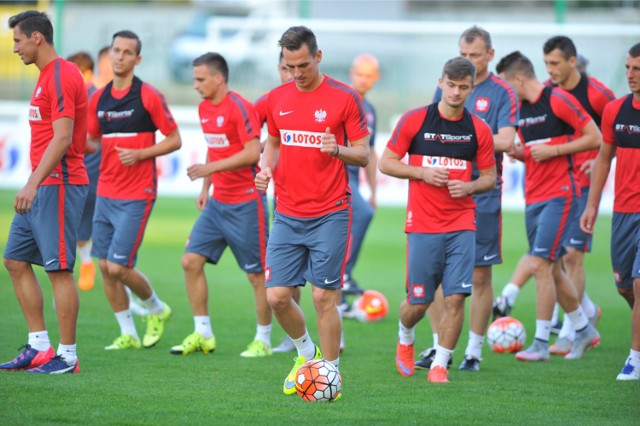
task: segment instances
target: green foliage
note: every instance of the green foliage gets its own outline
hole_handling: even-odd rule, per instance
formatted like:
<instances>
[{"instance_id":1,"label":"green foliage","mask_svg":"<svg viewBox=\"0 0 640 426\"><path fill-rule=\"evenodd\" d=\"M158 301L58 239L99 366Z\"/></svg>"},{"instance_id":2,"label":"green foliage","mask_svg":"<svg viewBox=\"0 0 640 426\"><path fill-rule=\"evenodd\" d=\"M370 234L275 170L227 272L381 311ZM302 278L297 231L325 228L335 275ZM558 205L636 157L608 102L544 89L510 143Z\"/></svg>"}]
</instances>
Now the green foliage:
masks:
<instances>
[{"instance_id":1,"label":"green foliage","mask_svg":"<svg viewBox=\"0 0 640 426\"><path fill-rule=\"evenodd\" d=\"M354 275L362 286L383 292L390 302L389 316L381 322L365 324L345 319L346 350L341 357L344 397L336 404L312 404L282 393L282 382L291 367L293 354L276 354L266 359L243 359L239 355L253 338L255 327L252 289L228 250L218 266L207 266L210 293L209 308L219 348L207 356L200 353L183 357L169 354L169 349L193 331L193 321L184 286L180 260L186 239L197 213L192 199L158 199L139 256L138 268L148 276L160 297L172 306L174 314L159 345L150 349L107 352L103 350L120 332L103 293L100 278L92 291L80 293L81 307L78 329L78 346L82 372L77 376L35 377L19 373L0 374L0 424L176 424L180 423L231 424L282 424L315 421L321 424L634 424L640 417L640 407L637 402L640 384L614 381L628 354L630 343L630 309L615 292L608 255L610 217L599 217L594 252L587 257L588 289L592 299L602 307L602 344L579 361L567 361L558 356L543 365L517 362L511 354L494 354L485 345L480 373L458 371L467 339L466 326L457 348L448 386L427 383L425 371L417 371L413 377L403 378L397 373L394 363L399 303L404 296L405 255L404 210L396 208L378 208ZM0 269L0 362L15 357L17 348L26 342L27 329L6 270ZM523 213L505 213L503 231L505 264L494 268L494 289L500 291L526 247ZM513 314L525 324L530 342L535 328L535 288L531 282L521 293ZM43 288L47 326L55 346L58 338L50 284L40 268L36 270ZM0 248L5 246L15 191L0 191ZM316 319L310 300L310 290L304 289L302 302L311 335L316 339ZM417 327L416 353L431 345L431 334L426 320ZM273 344L277 345L284 334L274 321ZM143 333L143 324L138 320L138 332Z\"/></svg>"}]
</instances>

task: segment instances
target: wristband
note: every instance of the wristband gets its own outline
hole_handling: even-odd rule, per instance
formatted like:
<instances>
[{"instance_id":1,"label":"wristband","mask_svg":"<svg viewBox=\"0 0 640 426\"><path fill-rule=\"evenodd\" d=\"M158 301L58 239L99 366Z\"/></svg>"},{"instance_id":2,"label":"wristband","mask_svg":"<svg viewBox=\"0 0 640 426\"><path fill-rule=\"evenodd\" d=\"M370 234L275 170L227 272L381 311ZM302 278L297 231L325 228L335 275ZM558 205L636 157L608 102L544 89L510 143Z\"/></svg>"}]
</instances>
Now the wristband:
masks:
<instances>
[{"instance_id":1,"label":"wristband","mask_svg":"<svg viewBox=\"0 0 640 426\"><path fill-rule=\"evenodd\" d=\"M337 157L338 156L340 152L339 146L338 144L334 145L336 146L335 154L331 155L334 157Z\"/></svg>"}]
</instances>

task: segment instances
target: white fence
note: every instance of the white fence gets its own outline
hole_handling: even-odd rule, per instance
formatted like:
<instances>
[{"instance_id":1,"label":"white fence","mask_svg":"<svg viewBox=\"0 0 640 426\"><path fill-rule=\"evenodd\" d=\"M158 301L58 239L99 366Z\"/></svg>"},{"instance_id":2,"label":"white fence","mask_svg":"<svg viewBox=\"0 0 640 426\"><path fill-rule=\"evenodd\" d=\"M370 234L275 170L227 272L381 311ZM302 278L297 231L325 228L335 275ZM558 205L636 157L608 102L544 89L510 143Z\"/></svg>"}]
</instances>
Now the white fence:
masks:
<instances>
[{"instance_id":1,"label":"white fence","mask_svg":"<svg viewBox=\"0 0 640 426\"><path fill-rule=\"evenodd\" d=\"M172 107L172 112L179 126L183 144L181 149L171 154L157 159L159 178L159 196L166 195L196 197L201 188L201 180L191 182L185 173L188 166L205 160L206 147L198 119L197 108L193 107ZM18 102L0 102L0 188L18 189L26 182L31 170L29 158L30 132L28 120L28 103ZM505 159L503 177L503 204L505 209L516 210L522 209L524 205L523 192L523 176L524 170L522 164ZM401 180L378 174L378 205L405 205L407 196L407 181ZM613 179L609 179L602 201L601 211L610 212L612 208L613 190ZM389 134L379 133L376 137L376 151L381 154L389 138ZM363 183L361 187L364 194L368 196L368 186Z\"/></svg>"}]
</instances>

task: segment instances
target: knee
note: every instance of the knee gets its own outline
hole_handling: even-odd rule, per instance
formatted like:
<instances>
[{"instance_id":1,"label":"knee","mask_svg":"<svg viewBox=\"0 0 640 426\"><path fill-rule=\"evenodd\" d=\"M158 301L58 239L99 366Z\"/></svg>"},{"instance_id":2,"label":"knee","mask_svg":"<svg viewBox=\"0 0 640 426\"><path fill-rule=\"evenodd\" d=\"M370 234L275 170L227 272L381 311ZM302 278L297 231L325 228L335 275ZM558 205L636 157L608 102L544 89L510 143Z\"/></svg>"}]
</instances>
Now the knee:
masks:
<instances>
[{"instance_id":1,"label":"knee","mask_svg":"<svg viewBox=\"0 0 640 426\"><path fill-rule=\"evenodd\" d=\"M119 264L112 262L106 261L106 270L108 275L120 281L125 281L124 277L129 268Z\"/></svg>"},{"instance_id":2,"label":"knee","mask_svg":"<svg viewBox=\"0 0 640 426\"><path fill-rule=\"evenodd\" d=\"M181 265L184 270L190 272L197 271L203 268L205 261L203 257L192 253L185 253L181 260Z\"/></svg>"},{"instance_id":3,"label":"knee","mask_svg":"<svg viewBox=\"0 0 640 426\"><path fill-rule=\"evenodd\" d=\"M274 291L267 288L266 294L267 296L267 301L272 309L273 310L278 312L284 310L291 302L291 296L285 297L283 293Z\"/></svg>"},{"instance_id":4,"label":"knee","mask_svg":"<svg viewBox=\"0 0 640 426\"><path fill-rule=\"evenodd\" d=\"M264 288L264 273L248 273L247 275L250 282L253 287L258 290Z\"/></svg>"},{"instance_id":5,"label":"knee","mask_svg":"<svg viewBox=\"0 0 640 426\"><path fill-rule=\"evenodd\" d=\"M337 304L339 303L338 294L338 290L317 290L313 292L313 302L314 306L319 313L328 311L336 308Z\"/></svg>"},{"instance_id":6,"label":"knee","mask_svg":"<svg viewBox=\"0 0 640 426\"><path fill-rule=\"evenodd\" d=\"M6 268L10 275L18 274L23 271L26 265L28 265L26 262L14 260L15 259L10 259L4 258L4 267Z\"/></svg>"},{"instance_id":7,"label":"knee","mask_svg":"<svg viewBox=\"0 0 640 426\"><path fill-rule=\"evenodd\" d=\"M552 264L545 259L539 258L531 255L529 262L528 261L529 272L535 277L546 274L552 274Z\"/></svg>"},{"instance_id":8,"label":"knee","mask_svg":"<svg viewBox=\"0 0 640 426\"><path fill-rule=\"evenodd\" d=\"M635 298L634 297L634 290L632 286L628 286L630 287L617 287L617 290L620 295L631 304L633 304Z\"/></svg>"},{"instance_id":9,"label":"knee","mask_svg":"<svg viewBox=\"0 0 640 426\"><path fill-rule=\"evenodd\" d=\"M583 253L573 248L569 248L567 254L563 257L563 261L564 261L567 268L570 269L581 266L583 262Z\"/></svg>"},{"instance_id":10,"label":"knee","mask_svg":"<svg viewBox=\"0 0 640 426\"><path fill-rule=\"evenodd\" d=\"M478 267L474 269L473 278L473 288L474 292L477 291L483 291L487 289L487 288L491 288L492 283L491 282L492 278L491 267Z\"/></svg>"}]
</instances>

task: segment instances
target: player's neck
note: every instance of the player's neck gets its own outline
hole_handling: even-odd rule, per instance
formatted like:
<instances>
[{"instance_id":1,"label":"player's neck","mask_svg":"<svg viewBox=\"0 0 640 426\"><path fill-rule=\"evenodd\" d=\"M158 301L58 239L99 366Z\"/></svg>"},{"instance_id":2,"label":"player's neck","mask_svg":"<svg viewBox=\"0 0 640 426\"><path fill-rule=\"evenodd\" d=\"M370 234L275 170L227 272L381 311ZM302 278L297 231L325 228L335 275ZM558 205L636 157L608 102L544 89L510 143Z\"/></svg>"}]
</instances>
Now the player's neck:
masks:
<instances>
[{"instance_id":1,"label":"player's neck","mask_svg":"<svg viewBox=\"0 0 640 426\"><path fill-rule=\"evenodd\" d=\"M226 96L229 92L229 90L227 86L224 87L224 88L220 90L210 99L209 99L212 104L214 105L218 105L224 100Z\"/></svg>"},{"instance_id":2,"label":"player's neck","mask_svg":"<svg viewBox=\"0 0 640 426\"><path fill-rule=\"evenodd\" d=\"M38 53L38 57L35 63L39 70L41 71L51 62L58 58L57 53L53 47L47 44L40 49Z\"/></svg>"},{"instance_id":3,"label":"player's neck","mask_svg":"<svg viewBox=\"0 0 640 426\"><path fill-rule=\"evenodd\" d=\"M438 102L438 110L440 115L444 118L450 120L457 120L463 114L464 110L464 103L458 107L453 107L449 105L443 101Z\"/></svg>"},{"instance_id":4,"label":"player's neck","mask_svg":"<svg viewBox=\"0 0 640 426\"><path fill-rule=\"evenodd\" d=\"M320 86L324 79L324 75L320 72L318 72L318 73L314 80L312 84L311 84L307 87L302 88L297 85L295 86L302 92L311 92L318 88Z\"/></svg>"},{"instance_id":5,"label":"player's neck","mask_svg":"<svg viewBox=\"0 0 640 426\"><path fill-rule=\"evenodd\" d=\"M566 81L561 84L558 84L558 87L569 91L574 89L579 83L581 79L581 75L578 70L574 70L567 79Z\"/></svg>"},{"instance_id":6,"label":"player's neck","mask_svg":"<svg viewBox=\"0 0 640 426\"><path fill-rule=\"evenodd\" d=\"M122 76L120 76L114 75L113 82L113 88L117 90L123 90L131 86L134 76L133 72L130 73L126 75Z\"/></svg>"},{"instance_id":7,"label":"player's neck","mask_svg":"<svg viewBox=\"0 0 640 426\"><path fill-rule=\"evenodd\" d=\"M529 80L525 83L524 94L524 100L525 100L531 103L535 103L539 99L541 94L545 87L541 82L534 78L534 79Z\"/></svg>"},{"instance_id":8,"label":"player's neck","mask_svg":"<svg viewBox=\"0 0 640 426\"><path fill-rule=\"evenodd\" d=\"M488 69L486 69L482 74L478 74L476 75L474 85L476 86L480 84L486 80L489 77L490 73Z\"/></svg>"}]
</instances>

